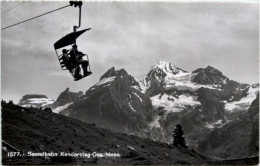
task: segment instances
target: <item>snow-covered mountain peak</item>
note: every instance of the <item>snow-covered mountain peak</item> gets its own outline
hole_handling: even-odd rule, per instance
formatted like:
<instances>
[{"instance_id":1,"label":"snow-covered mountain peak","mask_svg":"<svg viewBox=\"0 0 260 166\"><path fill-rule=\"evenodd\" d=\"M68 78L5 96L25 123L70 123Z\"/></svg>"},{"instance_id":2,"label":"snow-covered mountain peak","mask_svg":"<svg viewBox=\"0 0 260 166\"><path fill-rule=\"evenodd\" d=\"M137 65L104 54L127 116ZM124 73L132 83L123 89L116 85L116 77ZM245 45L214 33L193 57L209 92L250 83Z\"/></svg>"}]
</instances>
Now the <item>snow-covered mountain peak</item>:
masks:
<instances>
[{"instance_id":1,"label":"snow-covered mountain peak","mask_svg":"<svg viewBox=\"0 0 260 166\"><path fill-rule=\"evenodd\" d=\"M139 86L140 91L143 93L148 93L151 95L155 95L164 87L166 82L170 79L178 80L182 80L184 79L186 80L190 78L190 73L179 68L173 65L172 63L160 60L156 65L152 66L152 67L148 74L142 79L138 80Z\"/></svg>"},{"instance_id":2,"label":"snow-covered mountain peak","mask_svg":"<svg viewBox=\"0 0 260 166\"><path fill-rule=\"evenodd\" d=\"M111 68L101 76L99 82L97 82L94 86L89 89L94 90L96 86L104 85L105 86L110 86L110 83L115 80L116 77L119 77L123 79L123 78L128 76L128 74L124 69L116 70L115 67L113 67Z\"/></svg>"},{"instance_id":3,"label":"snow-covered mountain peak","mask_svg":"<svg viewBox=\"0 0 260 166\"><path fill-rule=\"evenodd\" d=\"M111 87L118 88L122 86L134 88L135 89L141 91L141 89L138 82L139 80L136 78L128 74L125 70L126 69L119 69L117 70L113 67L106 72L106 73L101 76L99 82L98 82L93 86L89 89L92 91L96 89L102 88L105 87L109 88Z\"/></svg>"},{"instance_id":4,"label":"snow-covered mountain peak","mask_svg":"<svg viewBox=\"0 0 260 166\"><path fill-rule=\"evenodd\" d=\"M112 78L118 76L122 77L127 76L128 76L128 73L123 69L116 70L115 67L113 67L110 69L104 74L100 77L100 81L105 78Z\"/></svg>"},{"instance_id":5,"label":"snow-covered mountain peak","mask_svg":"<svg viewBox=\"0 0 260 166\"><path fill-rule=\"evenodd\" d=\"M173 65L172 63L163 61L161 59L161 61L152 67L152 68L146 77L148 77L143 79L146 79L146 82L149 82L149 80L155 80L159 83L161 83L165 81L166 79L177 76L178 75L184 75L189 73ZM143 80L142 82L144 82Z\"/></svg>"},{"instance_id":6,"label":"snow-covered mountain peak","mask_svg":"<svg viewBox=\"0 0 260 166\"><path fill-rule=\"evenodd\" d=\"M155 65L153 67L150 73L152 74L154 71L158 73L157 74L168 76L171 76L177 74L181 72L185 72L183 73L187 72L173 65L172 63L161 60L160 59L159 63L158 63Z\"/></svg>"},{"instance_id":7,"label":"snow-covered mountain peak","mask_svg":"<svg viewBox=\"0 0 260 166\"><path fill-rule=\"evenodd\" d=\"M29 95L24 95L20 101L19 101L18 105L22 106L23 107L36 107L38 108L43 107L47 105L51 104L55 101L54 100L49 98L45 95L33 94L27 94Z\"/></svg>"},{"instance_id":8,"label":"snow-covered mountain peak","mask_svg":"<svg viewBox=\"0 0 260 166\"><path fill-rule=\"evenodd\" d=\"M205 70L209 70L212 74L214 72L221 73L219 70L209 65L205 68Z\"/></svg>"},{"instance_id":9,"label":"snow-covered mountain peak","mask_svg":"<svg viewBox=\"0 0 260 166\"><path fill-rule=\"evenodd\" d=\"M218 87L218 88L222 87L226 87L230 82L230 81L227 77L222 74L222 72L215 68L211 66L207 66L206 68L199 68L192 72L195 76L192 80L193 82L204 85L213 85L214 87Z\"/></svg>"},{"instance_id":10,"label":"snow-covered mountain peak","mask_svg":"<svg viewBox=\"0 0 260 166\"><path fill-rule=\"evenodd\" d=\"M207 66L206 68L199 68L192 72L193 73L201 76L202 77L215 77L223 79L224 79L228 78L222 74L222 72L215 68L211 66Z\"/></svg>"}]
</instances>

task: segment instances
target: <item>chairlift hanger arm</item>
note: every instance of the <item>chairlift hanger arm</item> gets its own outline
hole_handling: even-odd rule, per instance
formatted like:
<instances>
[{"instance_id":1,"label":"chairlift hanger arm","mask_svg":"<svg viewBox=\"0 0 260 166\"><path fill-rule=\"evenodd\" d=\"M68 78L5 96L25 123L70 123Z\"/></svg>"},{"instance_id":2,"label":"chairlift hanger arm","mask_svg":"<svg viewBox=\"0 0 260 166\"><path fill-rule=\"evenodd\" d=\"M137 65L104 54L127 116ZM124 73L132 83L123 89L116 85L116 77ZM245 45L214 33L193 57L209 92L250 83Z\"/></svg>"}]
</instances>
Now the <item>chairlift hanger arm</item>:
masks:
<instances>
[{"instance_id":1,"label":"chairlift hanger arm","mask_svg":"<svg viewBox=\"0 0 260 166\"><path fill-rule=\"evenodd\" d=\"M81 25L81 5L79 8L79 25L78 26L74 26L74 32L76 32L76 29L80 27Z\"/></svg>"},{"instance_id":2,"label":"chairlift hanger arm","mask_svg":"<svg viewBox=\"0 0 260 166\"><path fill-rule=\"evenodd\" d=\"M73 27L74 31L75 33L77 29L80 28L81 24L81 7L83 3L81 2L83 1L70 1L70 5L75 7L79 7L79 24L80 25L76 26Z\"/></svg>"}]
</instances>

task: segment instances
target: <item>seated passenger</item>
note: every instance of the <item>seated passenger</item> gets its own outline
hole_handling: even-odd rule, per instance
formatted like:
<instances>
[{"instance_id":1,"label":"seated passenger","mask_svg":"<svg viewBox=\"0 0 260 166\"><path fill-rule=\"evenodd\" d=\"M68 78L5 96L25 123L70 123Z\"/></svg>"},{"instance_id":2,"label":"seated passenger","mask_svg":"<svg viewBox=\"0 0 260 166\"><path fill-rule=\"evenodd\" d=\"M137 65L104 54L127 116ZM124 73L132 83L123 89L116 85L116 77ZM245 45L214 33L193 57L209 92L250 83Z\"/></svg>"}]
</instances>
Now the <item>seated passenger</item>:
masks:
<instances>
[{"instance_id":1,"label":"seated passenger","mask_svg":"<svg viewBox=\"0 0 260 166\"><path fill-rule=\"evenodd\" d=\"M87 60L83 60L82 57L86 54L82 54L84 53L78 51L77 46L75 43L72 47L72 49L70 53L72 60L73 58L73 63L75 63L81 65L81 67L83 71L84 76L86 76L90 74L91 72L88 71L88 67L89 63Z\"/></svg>"},{"instance_id":2,"label":"seated passenger","mask_svg":"<svg viewBox=\"0 0 260 166\"><path fill-rule=\"evenodd\" d=\"M70 60L70 58L68 54L68 50L64 49L62 51L63 55L62 53L62 59L64 64L67 69L71 72L74 67Z\"/></svg>"}]
</instances>

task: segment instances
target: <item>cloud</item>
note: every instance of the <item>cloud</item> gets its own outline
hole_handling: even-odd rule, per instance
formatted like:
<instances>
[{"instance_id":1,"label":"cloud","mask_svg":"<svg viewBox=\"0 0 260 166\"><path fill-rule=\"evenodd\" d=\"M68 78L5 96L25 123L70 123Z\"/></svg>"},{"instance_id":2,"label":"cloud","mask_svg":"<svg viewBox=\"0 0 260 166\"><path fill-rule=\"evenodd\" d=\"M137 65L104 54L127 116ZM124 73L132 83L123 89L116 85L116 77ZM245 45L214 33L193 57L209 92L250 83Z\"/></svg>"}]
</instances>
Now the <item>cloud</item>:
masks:
<instances>
[{"instance_id":1,"label":"cloud","mask_svg":"<svg viewBox=\"0 0 260 166\"><path fill-rule=\"evenodd\" d=\"M177 3L161 2L153 3L93 2L84 2L82 10L82 28L93 28L78 38L77 42L80 50L88 54L90 59L90 65L94 74L78 82L74 82L69 72L61 70L52 45L64 35L71 32L73 25L78 24L78 9L70 7L17 26L2 31L2 67L3 96L7 96L9 92L21 96L33 91L45 94L53 98L57 97L59 93L68 87L73 91L86 90L97 82L102 74L115 65L116 69L124 68L132 75L140 77L146 74L152 65L156 64L161 59L167 60L186 71L192 71L199 67L205 67L209 65L216 67L229 77L234 80L246 83L253 83L258 82L259 44L258 40L259 34L259 8L258 4L240 3ZM15 9L2 15L2 27L12 24L60 7L67 5L67 2L27 2ZM2 2L3 11L16 2Z\"/></svg>"}]
</instances>

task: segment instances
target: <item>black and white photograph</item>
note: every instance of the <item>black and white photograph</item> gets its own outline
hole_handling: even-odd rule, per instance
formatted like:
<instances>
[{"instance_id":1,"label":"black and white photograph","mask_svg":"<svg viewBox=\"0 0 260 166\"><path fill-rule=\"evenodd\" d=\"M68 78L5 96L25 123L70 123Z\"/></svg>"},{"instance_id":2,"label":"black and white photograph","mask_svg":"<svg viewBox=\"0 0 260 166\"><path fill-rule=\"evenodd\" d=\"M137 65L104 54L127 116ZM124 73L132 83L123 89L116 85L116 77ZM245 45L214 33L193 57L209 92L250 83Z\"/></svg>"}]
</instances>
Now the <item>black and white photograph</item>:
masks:
<instances>
[{"instance_id":1,"label":"black and white photograph","mask_svg":"<svg viewBox=\"0 0 260 166\"><path fill-rule=\"evenodd\" d=\"M21 1L1 1L1 165L259 165L259 0L217 0L213 1L207 0L135 1Z\"/></svg>"}]
</instances>

